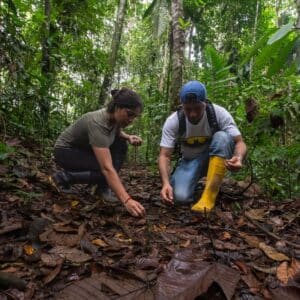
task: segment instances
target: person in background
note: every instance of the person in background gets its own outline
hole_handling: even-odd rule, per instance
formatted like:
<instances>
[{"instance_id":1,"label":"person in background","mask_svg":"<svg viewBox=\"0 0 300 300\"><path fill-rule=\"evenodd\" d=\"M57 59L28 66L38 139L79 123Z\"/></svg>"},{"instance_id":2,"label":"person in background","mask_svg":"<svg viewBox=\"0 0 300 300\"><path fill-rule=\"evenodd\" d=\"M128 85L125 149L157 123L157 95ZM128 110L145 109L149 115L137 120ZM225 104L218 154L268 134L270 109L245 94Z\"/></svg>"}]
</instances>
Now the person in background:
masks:
<instances>
[{"instance_id":1,"label":"person in background","mask_svg":"<svg viewBox=\"0 0 300 300\"><path fill-rule=\"evenodd\" d=\"M111 189L130 214L137 217L141 217L145 215L145 209L139 202L134 200L127 192L118 174L126 155L127 149L127 142L132 145L139 146L142 142L141 138L135 135L126 134L122 129L131 124L135 118L141 114L143 109L143 104L139 95L135 92L127 88L112 91L112 100L106 108L91 112L85 114L63 131L58 138L54 147L54 157L57 164L64 169L55 173L52 177L52 181L59 190L67 189L74 184L98 184L98 190L104 198L110 195Z\"/></svg>"},{"instance_id":2,"label":"person in background","mask_svg":"<svg viewBox=\"0 0 300 300\"><path fill-rule=\"evenodd\" d=\"M180 101L182 105L182 109L181 118L179 111L175 112L168 117L163 127L160 146L159 163L159 169L162 182L161 197L164 202L169 204L178 203L184 204L194 202L195 189L200 178L207 176L204 190L200 198L192 207L192 210L198 212L208 212L214 208L216 200L225 172L226 168L231 171L238 171L242 166L247 150L241 134L229 112L224 108L218 105L210 103L207 98L206 88L200 81L190 81L183 86L180 92ZM171 178L169 178L171 157L175 147L176 142L180 142L182 157ZM183 131L180 127L184 127Z\"/></svg>"}]
</instances>

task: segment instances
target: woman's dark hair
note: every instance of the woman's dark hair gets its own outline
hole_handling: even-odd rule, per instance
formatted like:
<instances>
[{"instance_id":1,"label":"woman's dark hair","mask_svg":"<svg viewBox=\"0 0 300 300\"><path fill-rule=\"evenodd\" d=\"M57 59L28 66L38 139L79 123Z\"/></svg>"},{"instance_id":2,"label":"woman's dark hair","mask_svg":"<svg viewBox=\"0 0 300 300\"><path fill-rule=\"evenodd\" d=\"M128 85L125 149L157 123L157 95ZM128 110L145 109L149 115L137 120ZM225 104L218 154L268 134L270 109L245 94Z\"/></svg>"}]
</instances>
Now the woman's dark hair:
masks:
<instances>
[{"instance_id":1,"label":"woman's dark hair","mask_svg":"<svg viewBox=\"0 0 300 300\"><path fill-rule=\"evenodd\" d=\"M143 104L141 99L139 95L135 92L127 88L122 88L119 90L115 89L111 91L112 99L112 101L108 104L107 108L107 112L110 113L114 112L117 108L126 108L133 109L140 108L142 112L143 108Z\"/></svg>"}]
</instances>

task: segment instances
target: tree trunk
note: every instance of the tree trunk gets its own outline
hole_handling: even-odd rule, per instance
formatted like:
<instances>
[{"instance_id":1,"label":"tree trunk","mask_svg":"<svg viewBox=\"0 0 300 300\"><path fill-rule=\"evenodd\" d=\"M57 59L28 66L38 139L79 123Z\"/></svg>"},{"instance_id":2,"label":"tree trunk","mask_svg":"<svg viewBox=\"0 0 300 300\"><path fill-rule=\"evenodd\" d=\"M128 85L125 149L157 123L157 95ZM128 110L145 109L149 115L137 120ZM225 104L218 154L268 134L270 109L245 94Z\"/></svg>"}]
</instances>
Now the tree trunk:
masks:
<instances>
[{"instance_id":1,"label":"tree trunk","mask_svg":"<svg viewBox=\"0 0 300 300\"><path fill-rule=\"evenodd\" d=\"M296 28L299 29L300 29L300 0L295 0L296 7L298 16L297 15Z\"/></svg>"},{"instance_id":2,"label":"tree trunk","mask_svg":"<svg viewBox=\"0 0 300 300\"><path fill-rule=\"evenodd\" d=\"M100 92L99 101L100 105L103 105L107 100L111 86L117 59L118 51L120 44L123 26L126 12L127 0L120 0L117 13L117 19L115 23L115 27L111 45L111 54L108 63L108 68L104 77L104 78Z\"/></svg>"},{"instance_id":3,"label":"tree trunk","mask_svg":"<svg viewBox=\"0 0 300 300\"><path fill-rule=\"evenodd\" d=\"M252 43L254 45L256 41L257 25L258 21L259 9L260 4L260 0L257 0L256 5L256 12L255 17L253 30ZM249 78L251 81L253 66L253 56L250 61L249 72Z\"/></svg>"},{"instance_id":4,"label":"tree trunk","mask_svg":"<svg viewBox=\"0 0 300 300\"><path fill-rule=\"evenodd\" d=\"M281 18L279 12L280 12L281 4L282 0L276 0L275 4L276 18L277 16L276 24L278 28L281 26Z\"/></svg>"},{"instance_id":5,"label":"tree trunk","mask_svg":"<svg viewBox=\"0 0 300 300\"><path fill-rule=\"evenodd\" d=\"M171 50L172 56L172 75L170 96L171 106L171 110L175 110L179 102L179 92L182 85L183 70L184 56L184 49L185 39L184 32L179 23L179 18L183 16L183 7L182 0L171 1L172 28L173 43L172 52Z\"/></svg>"},{"instance_id":6,"label":"tree trunk","mask_svg":"<svg viewBox=\"0 0 300 300\"><path fill-rule=\"evenodd\" d=\"M159 80L159 90L162 94L163 93L165 85L165 83L167 75L169 62L169 47L168 43L165 43L164 48L163 60L163 64L162 73Z\"/></svg>"},{"instance_id":7,"label":"tree trunk","mask_svg":"<svg viewBox=\"0 0 300 300\"><path fill-rule=\"evenodd\" d=\"M191 61L192 56L193 40L194 26L192 25L190 29L188 41L188 60Z\"/></svg>"},{"instance_id":8,"label":"tree trunk","mask_svg":"<svg viewBox=\"0 0 300 300\"><path fill-rule=\"evenodd\" d=\"M300 74L300 38L298 35L298 40L296 42L296 58L295 58L297 69L297 74ZM296 7L298 16L297 15L297 20L295 25L298 31L300 30L300 0L295 0Z\"/></svg>"},{"instance_id":9,"label":"tree trunk","mask_svg":"<svg viewBox=\"0 0 300 300\"><path fill-rule=\"evenodd\" d=\"M50 31L51 5L50 0L44 0L44 13L45 19L42 26L42 39L41 44L42 48L41 71L43 78L40 91L39 108L40 108L41 118L43 123L43 127L46 128L47 126L49 115L50 110L49 89L51 78L51 69L50 52L49 41Z\"/></svg>"}]
</instances>

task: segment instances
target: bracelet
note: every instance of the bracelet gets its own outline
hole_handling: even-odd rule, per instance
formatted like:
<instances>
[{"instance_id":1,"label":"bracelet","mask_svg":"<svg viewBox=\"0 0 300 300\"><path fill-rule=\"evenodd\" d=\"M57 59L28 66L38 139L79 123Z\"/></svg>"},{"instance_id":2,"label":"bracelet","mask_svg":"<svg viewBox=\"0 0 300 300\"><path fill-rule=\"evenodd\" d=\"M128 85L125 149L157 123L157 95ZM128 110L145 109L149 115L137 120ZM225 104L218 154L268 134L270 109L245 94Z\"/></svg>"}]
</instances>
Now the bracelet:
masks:
<instances>
[{"instance_id":1,"label":"bracelet","mask_svg":"<svg viewBox=\"0 0 300 300\"><path fill-rule=\"evenodd\" d=\"M128 201L133 199L131 197L130 195L127 199L126 197L126 200L122 203L127 204Z\"/></svg>"}]
</instances>

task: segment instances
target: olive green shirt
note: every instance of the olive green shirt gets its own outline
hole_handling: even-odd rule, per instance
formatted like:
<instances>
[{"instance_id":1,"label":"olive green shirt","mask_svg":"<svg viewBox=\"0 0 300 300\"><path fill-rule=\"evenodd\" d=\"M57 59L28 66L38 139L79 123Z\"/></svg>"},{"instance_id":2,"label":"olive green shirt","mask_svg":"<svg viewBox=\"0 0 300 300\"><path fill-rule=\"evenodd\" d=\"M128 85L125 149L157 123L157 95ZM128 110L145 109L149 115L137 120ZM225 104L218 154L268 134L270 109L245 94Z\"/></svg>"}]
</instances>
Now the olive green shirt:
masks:
<instances>
[{"instance_id":1,"label":"olive green shirt","mask_svg":"<svg viewBox=\"0 0 300 300\"><path fill-rule=\"evenodd\" d=\"M105 108L99 110L87 113L82 116L76 122L72 124L62 132L55 143L55 147L60 148L71 148L90 149L91 146L94 146L102 148L106 148L110 147L114 140L116 135L120 130L117 125L111 125L109 121L109 115Z\"/></svg>"}]
</instances>

